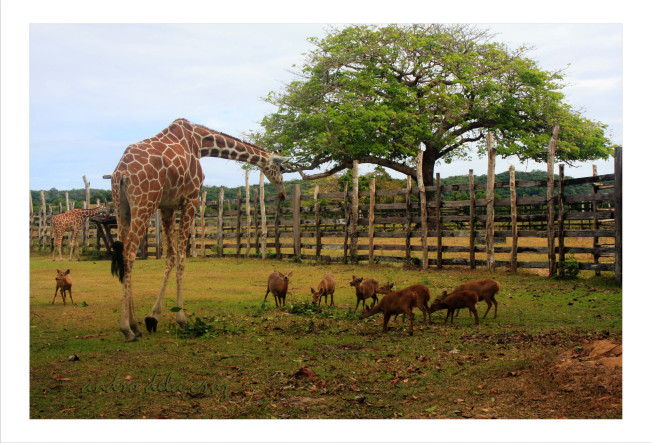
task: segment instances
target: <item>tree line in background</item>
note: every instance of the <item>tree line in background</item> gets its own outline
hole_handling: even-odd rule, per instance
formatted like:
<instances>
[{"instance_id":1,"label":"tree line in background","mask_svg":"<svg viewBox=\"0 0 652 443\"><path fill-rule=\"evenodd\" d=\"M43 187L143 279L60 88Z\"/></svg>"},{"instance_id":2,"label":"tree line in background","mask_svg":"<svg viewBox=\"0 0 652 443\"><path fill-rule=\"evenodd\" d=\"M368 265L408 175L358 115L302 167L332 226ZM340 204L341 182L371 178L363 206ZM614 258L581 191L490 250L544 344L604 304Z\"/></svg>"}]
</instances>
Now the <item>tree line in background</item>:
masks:
<instances>
[{"instance_id":1,"label":"tree line in background","mask_svg":"<svg viewBox=\"0 0 652 443\"><path fill-rule=\"evenodd\" d=\"M288 188L297 183L301 185L302 192L310 193L318 183L322 192L343 192L346 182L350 183L348 189L352 189L352 173L349 169L347 172L312 181L298 180L285 181ZM370 179L375 177L377 189L403 189L406 185L406 179L399 179L391 177L383 167L376 167L375 170L359 177L359 187L360 191L369 190ZM53 188L44 192L46 204L58 208L60 202L64 212L66 207L65 190L59 190ZM547 180L546 172L537 170L529 172L516 171L516 180ZM546 194L546 187L528 187L526 188L517 188L517 197L542 196ZM90 189L90 200L94 203L98 198L101 202L112 201L111 190ZM69 201L75 202L74 208L81 208L81 204L85 197L85 188L68 190ZM569 195L580 194L587 194L593 192L590 184L565 187L565 194ZM468 175L460 175L441 179L442 185L468 185ZM442 193L443 200L467 200L469 196L467 191L451 191ZM206 192L207 201L214 201L218 199L220 186L204 186L201 193ZM244 186L229 188L225 188L224 199L236 199L238 190L244 195ZM40 203L40 191L31 190L35 213ZM500 188L495 191L496 198L509 198L509 188ZM496 182L509 181L509 171L496 174ZM265 183L265 190L266 196L272 196L276 193L271 183ZM487 178L486 174L474 177L475 183L480 184L486 183ZM476 190L476 198L482 198L486 197L485 190ZM251 193L258 187L258 183L250 183ZM568 175L566 179L574 178ZM213 208L206 208L210 212ZM414 181L413 188L417 187Z\"/></svg>"}]
</instances>

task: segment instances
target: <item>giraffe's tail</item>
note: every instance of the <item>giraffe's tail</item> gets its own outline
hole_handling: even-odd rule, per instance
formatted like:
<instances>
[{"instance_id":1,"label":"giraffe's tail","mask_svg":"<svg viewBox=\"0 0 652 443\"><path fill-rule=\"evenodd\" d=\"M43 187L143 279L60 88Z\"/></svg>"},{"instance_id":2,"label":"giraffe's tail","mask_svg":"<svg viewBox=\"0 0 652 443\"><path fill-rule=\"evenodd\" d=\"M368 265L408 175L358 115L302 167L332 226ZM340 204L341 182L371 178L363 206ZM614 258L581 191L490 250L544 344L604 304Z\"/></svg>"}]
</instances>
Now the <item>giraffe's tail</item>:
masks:
<instances>
[{"instance_id":1,"label":"giraffe's tail","mask_svg":"<svg viewBox=\"0 0 652 443\"><path fill-rule=\"evenodd\" d=\"M124 260L123 251L124 247L122 242L116 240L113 244L112 258L111 261L111 271L112 275L117 276L122 284L124 278Z\"/></svg>"}]
</instances>

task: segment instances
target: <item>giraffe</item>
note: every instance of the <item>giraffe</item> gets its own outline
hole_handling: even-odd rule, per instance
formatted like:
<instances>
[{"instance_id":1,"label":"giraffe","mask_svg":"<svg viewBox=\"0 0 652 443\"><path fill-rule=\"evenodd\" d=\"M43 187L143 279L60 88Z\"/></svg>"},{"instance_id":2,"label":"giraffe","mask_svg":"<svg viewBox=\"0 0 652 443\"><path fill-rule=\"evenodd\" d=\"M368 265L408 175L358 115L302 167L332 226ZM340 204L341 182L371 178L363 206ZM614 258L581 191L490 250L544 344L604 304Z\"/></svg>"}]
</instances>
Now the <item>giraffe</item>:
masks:
<instances>
[{"instance_id":1,"label":"giraffe","mask_svg":"<svg viewBox=\"0 0 652 443\"><path fill-rule=\"evenodd\" d=\"M110 210L108 201L104 205L100 205L93 209L74 209L53 217L51 222L52 240L52 260L55 261L55 248L59 248L59 260L63 262L62 251L62 239L65 232L72 231L72 236L70 242L70 254L69 261L72 261L73 251L76 247L77 251L77 258L79 261L79 252L77 236L79 230L87 218L100 214L108 214Z\"/></svg>"},{"instance_id":2,"label":"giraffe","mask_svg":"<svg viewBox=\"0 0 652 443\"><path fill-rule=\"evenodd\" d=\"M185 119L177 119L157 135L127 147L111 177L111 183L118 227L118 238L114 245L111 269L123 285L123 294L121 306L120 328L127 342L136 341L142 334L139 330L135 316L132 288L132 272L138 245L154 212L160 207L162 224L167 244L166 265L158 297L145 321L148 332L156 332L164 294L170 272L176 265L177 307L183 308L182 285L189 230L194 217L204 176L199 160L204 157L217 157L246 162L258 166L275 186L278 198L282 200L286 198L281 165L288 159L267 152L255 146L214 130L192 123ZM180 209L181 215L177 238L173 239L176 209ZM176 322L182 326L185 322L185 315L182 308L176 313Z\"/></svg>"}]
</instances>

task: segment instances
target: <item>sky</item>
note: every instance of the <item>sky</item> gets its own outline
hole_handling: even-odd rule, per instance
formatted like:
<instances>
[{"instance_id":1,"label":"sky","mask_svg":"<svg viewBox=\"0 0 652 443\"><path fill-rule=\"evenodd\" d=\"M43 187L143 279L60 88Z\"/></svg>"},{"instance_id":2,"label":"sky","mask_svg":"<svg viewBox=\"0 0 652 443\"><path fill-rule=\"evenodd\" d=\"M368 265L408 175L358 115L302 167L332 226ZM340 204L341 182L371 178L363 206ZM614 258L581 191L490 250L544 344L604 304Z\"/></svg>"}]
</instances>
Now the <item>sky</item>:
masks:
<instances>
[{"instance_id":1,"label":"sky","mask_svg":"<svg viewBox=\"0 0 652 443\"><path fill-rule=\"evenodd\" d=\"M304 54L314 48L306 39L324 35L327 24L31 24L29 28L29 134L30 188L35 190L55 188L62 190L84 187L82 175L87 176L92 188L109 189L109 181L101 177L111 173L127 146L156 134L179 117L240 138L260 129L259 122L276 109L262 99L296 77L296 72L304 60ZM565 68L569 86L563 90L570 104L583 110L586 117L606 123L613 143L622 144L623 80L623 26L619 24L477 24L496 33L495 39L513 48L524 45L534 48L529 54L545 70ZM244 184L244 172L239 164L228 160L206 158L201 160L205 175L205 185L239 186ZM487 158L439 165L435 170L443 176L466 175L471 168L478 175L486 173ZM599 174L613 173L613 160L584 163L581 167L565 169L567 177L592 175L592 164L597 164ZM512 164L519 170L545 169L545 164L521 163L514 158L497 161L497 172L502 172ZM363 173L374 168L368 164L360 169ZM286 174L286 180L300 177Z\"/></svg>"}]
</instances>

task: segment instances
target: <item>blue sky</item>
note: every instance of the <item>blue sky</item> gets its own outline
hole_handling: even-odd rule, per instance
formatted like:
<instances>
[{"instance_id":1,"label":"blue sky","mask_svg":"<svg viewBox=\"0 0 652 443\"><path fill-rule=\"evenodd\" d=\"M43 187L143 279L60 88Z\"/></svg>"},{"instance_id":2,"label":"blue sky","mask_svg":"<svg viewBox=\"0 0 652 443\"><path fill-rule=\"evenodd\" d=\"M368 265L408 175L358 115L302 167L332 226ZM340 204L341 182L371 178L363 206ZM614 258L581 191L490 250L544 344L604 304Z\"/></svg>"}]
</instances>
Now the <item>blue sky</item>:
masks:
<instances>
[{"instance_id":1,"label":"blue sky","mask_svg":"<svg viewBox=\"0 0 652 443\"><path fill-rule=\"evenodd\" d=\"M156 134L176 118L182 117L237 137L258 129L260 120L275 109L261 99L271 91L277 90L293 78L292 65L301 66L304 53L313 48L306 38L325 34L326 24L31 24L29 28L29 117L30 121L29 170L31 189L67 189L83 187L82 175L86 175L92 187L108 189L110 181L100 178L113 170L126 146ZM614 142L622 144L623 26L618 24L488 24L479 26L496 32L496 39L513 47L524 45L535 47L529 55L548 71L565 67L570 85L564 91L570 104L585 110L585 116L607 123ZM238 164L227 160L207 158L202 160L207 185L235 186L244 184L244 173ZM472 167L477 174L486 173L486 159L475 160L437 167L443 177L464 174ZM498 173L514 163L518 170L545 169L545 165L521 164L513 158L497 162ZM566 168L567 176L591 175L591 162L579 168ZM598 161L599 173L613 172L612 161Z\"/></svg>"}]
</instances>

